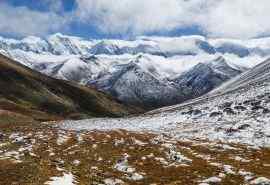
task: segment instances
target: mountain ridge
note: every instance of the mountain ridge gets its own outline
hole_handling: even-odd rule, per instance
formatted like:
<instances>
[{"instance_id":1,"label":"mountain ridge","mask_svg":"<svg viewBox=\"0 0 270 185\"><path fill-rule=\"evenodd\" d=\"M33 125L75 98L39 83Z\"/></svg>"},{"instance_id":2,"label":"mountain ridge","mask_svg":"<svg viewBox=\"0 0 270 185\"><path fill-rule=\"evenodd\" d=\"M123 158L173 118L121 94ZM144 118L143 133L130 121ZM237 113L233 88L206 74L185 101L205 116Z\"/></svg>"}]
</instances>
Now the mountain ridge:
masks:
<instances>
[{"instance_id":1,"label":"mountain ridge","mask_svg":"<svg viewBox=\"0 0 270 185\"><path fill-rule=\"evenodd\" d=\"M5 55L17 60L29 67L52 77L95 87L99 90L112 95L120 101L127 104L132 103L148 110L179 103L203 95L217 87L226 81L252 67L265 59L270 53L270 39L233 40L229 39L211 39L200 36L188 36L168 38L164 37L138 37L137 40L130 41L122 40L89 40L77 37L67 36L60 34L55 34L43 39L35 37L29 37L22 40L23 41L0 38L0 47ZM128 68L125 66L134 66L136 62L136 68L138 68L124 77L120 73L126 74ZM115 82L114 86L109 83ZM154 84L160 88L153 87ZM207 75L202 71L207 71ZM125 77L126 84L123 82ZM191 83L192 79L196 81Z\"/></svg>"},{"instance_id":2,"label":"mountain ridge","mask_svg":"<svg viewBox=\"0 0 270 185\"><path fill-rule=\"evenodd\" d=\"M4 110L27 116L30 119L41 121L63 119L65 118L76 119L94 116L96 117L103 116L122 116L127 115L132 112L136 113L135 108L134 110L130 107L124 106L106 94L99 92L89 87L85 87L69 82L48 77L8 58L0 54L0 87L1 85L0 94L1 100L0 107Z\"/></svg>"}]
</instances>

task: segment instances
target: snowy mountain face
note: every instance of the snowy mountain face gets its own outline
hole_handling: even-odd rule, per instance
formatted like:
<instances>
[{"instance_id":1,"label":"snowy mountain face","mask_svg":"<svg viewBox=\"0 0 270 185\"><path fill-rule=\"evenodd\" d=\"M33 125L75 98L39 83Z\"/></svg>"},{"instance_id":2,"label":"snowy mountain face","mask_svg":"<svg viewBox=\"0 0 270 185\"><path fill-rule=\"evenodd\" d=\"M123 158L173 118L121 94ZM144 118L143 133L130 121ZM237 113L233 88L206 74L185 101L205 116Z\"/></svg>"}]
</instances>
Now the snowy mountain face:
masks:
<instances>
[{"instance_id":1,"label":"snowy mountain face","mask_svg":"<svg viewBox=\"0 0 270 185\"><path fill-rule=\"evenodd\" d=\"M178 89L183 91L182 95L183 94L186 94L186 100L190 99L191 95L194 98L198 97L208 92L222 84L224 82L242 73L246 69L239 69L232 67L227 64L225 59L222 57L220 57L208 63L200 63L198 64L188 71L184 73L175 79L174 78L174 82L178 88Z\"/></svg>"},{"instance_id":2,"label":"snowy mountain face","mask_svg":"<svg viewBox=\"0 0 270 185\"><path fill-rule=\"evenodd\" d=\"M138 131L160 133L167 134L178 139L207 139L213 141L219 141L227 143L238 143L250 145L257 147L270 147L270 124L269 120L270 110L270 59L266 61L229 81L218 89L199 98L187 102L183 104L158 109L137 117L117 119L96 119L84 120L76 122L68 121L64 122L62 126L67 129L84 130L107 130L122 129L132 131Z\"/></svg>"},{"instance_id":3,"label":"snowy mountain face","mask_svg":"<svg viewBox=\"0 0 270 185\"><path fill-rule=\"evenodd\" d=\"M0 52L19 61L23 64L31 68L53 77L66 80L73 81L86 85L94 86L100 90L111 94L123 102L129 103L151 109L163 106L177 104L189 99L198 97L210 91L224 82L236 76L266 59L270 54L270 39L266 38L247 40L215 39L210 39L200 36L192 36L165 38L166 37L139 37L135 40L131 41L117 40L88 40L77 37L66 36L61 34L56 34L44 39L36 37L30 37L20 40L0 38Z\"/></svg>"},{"instance_id":4,"label":"snowy mountain face","mask_svg":"<svg viewBox=\"0 0 270 185\"><path fill-rule=\"evenodd\" d=\"M134 63L130 63L125 65L121 66L121 69L112 76L99 79L98 81L90 82L89 81L89 85L93 85L100 89L108 92L116 97L120 100L128 103L140 106L144 106L147 108L153 108L167 105L168 104L173 104L173 102L177 102L181 100L180 99L181 94L178 94L178 90L167 82L159 79L147 71L144 71L138 64Z\"/></svg>"}]
</instances>

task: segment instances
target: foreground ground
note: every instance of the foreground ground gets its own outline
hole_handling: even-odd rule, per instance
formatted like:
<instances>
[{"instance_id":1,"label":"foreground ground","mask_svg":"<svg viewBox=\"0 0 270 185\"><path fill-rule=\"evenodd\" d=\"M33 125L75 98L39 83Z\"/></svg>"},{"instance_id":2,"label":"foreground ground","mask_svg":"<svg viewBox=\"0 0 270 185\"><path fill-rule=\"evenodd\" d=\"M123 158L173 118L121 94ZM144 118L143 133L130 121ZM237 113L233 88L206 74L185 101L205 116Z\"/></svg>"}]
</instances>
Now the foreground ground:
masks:
<instances>
[{"instance_id":1,"label":"foreground ground","mask_svg":"<svg viewBox=\"0 0 270 185\"><path fill-rule=\"evenodd\" d=\"M191 184L237 184L270 184L269 180L270 176L270 148L254 148L242 145L220 143L198 140L185 140L177 141L164 135L157 135L140 132L129 132L122 130L104 132L98 131L70 131L62 130L53 123L39 124L30 123L17 125L1 124L0 139L0 184L7 185L15 184L22 185L34 184L61 185L80 184L78 185L99 184L115 185L120 184L182 184L186 185Z\"/></svg>"}]
</instances>

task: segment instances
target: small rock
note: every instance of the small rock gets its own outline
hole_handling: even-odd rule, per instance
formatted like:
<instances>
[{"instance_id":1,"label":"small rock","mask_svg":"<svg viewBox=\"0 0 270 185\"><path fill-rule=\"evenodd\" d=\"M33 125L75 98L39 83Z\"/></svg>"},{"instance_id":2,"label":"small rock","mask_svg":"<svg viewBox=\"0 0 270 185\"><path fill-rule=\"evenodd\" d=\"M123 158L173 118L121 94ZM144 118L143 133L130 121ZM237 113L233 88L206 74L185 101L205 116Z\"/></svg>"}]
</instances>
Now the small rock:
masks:
<instances>
[{"instance_id":1,"label":"small rock","mask_svg":"<svg viewBox=\"0 0 270 185\"><path fill-rule=\"evenodd\" d=\"M217 117L222 115L222 112L213 112L208 116L211 117Z\"/></svg>"},{"instance_id":2,"label":"small rock","mask_svg":"<svg viewBox=\"0 0 270 185\"><path fill-rule=\"evenodd\" d=\"M236 106L233 108L239 111L243 111L247 110L247 108L243 106L237 105L239 106Z\"/></svg>"},{"instance_id":3,"label":"small rock","mask_svg":"<svg viewBox=\"0 0 270 185\"><path fill-rule=\"evenodd\" d=\"M236 114L233 110L232 108L228 108L228 107L224 109L223 112L229 115L235 115Z\"/></svg>"}]
</instances>

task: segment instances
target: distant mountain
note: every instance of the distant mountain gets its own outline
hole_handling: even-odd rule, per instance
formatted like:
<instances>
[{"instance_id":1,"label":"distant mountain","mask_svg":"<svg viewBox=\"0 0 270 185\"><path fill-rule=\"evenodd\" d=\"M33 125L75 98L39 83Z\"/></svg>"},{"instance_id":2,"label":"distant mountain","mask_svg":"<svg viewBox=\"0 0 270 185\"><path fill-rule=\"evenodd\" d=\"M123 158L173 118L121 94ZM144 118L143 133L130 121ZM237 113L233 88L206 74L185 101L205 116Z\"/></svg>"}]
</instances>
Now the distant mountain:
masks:
<instances>
[{"instance_id":1,"label":"distant mountain","mask_svg":"<svg viewBox=\"0 0 270 185\"><path fill-rule=\"evenodd\" d=\"M92 88L85 87L66 81L54 79L32 70L0 54L0 105L1 113L6 110L11 117L5 119L12 119L12 115L21 115L18 117L26 117L30 119L42 121L61 119L76 119L88 117L102 117L106 116L115 117L126 115L130 113L135 113L136 111L129 107L122 105L109 96L103 93L97 91Z\"/></svg>"},{"instance_id":2,"label":"distant mountain","mask_svg":"<svg viewBox=\"0 0 270 185\"><path fill-rule=\"evenodd\" d=\"M94 86L98 89L110 94L119 100L127 104L131 103L149 109L157 108L163 106L176 104L203 95L217 87L223 83L266 59L270 54L270 38L253 39L249 40L217 39L208 39L202 36L164 37L139 37L135 40L130 41L120 40L87 40L82 38L63 35L58 33L47 37L48 38L29 37L19 40L0 38L0 52L35 70L55 78L76 82L83 85Z\"/></svg>"},{"instance_id":3,"label":"distant mountain","mask_svg":"<svg viewBox=\"0 0 270 185\"><path fill-rule=\"evenodd\" d=\"M173 80L179 90L182 90L184 95L188 96L184 99L189 99L196 98L207 93L208 92L219 86L223 83L247 70L246 68L241 67L241 68L234 66L230 66L223 57L220 57L212 61L205 63L200 63L195 66L191 69Z\"/></svg>"},{"instance_id":4,"label":"distant mountain","mask_svg":"<svg viewBox=\"0 0 270 185\"><path fill-rule=\"evenodd\" d=\"M155 66L151 66L151 68L143 68L142 61L144 60L140 57L135 60L120 67L120 70L112 74L106 75L93 81L89 81L88 84L94 86L103 91L108 92L122 101L131 104L138 105L150 109L179 103L189 99L198 97L210 91L224 82L240 74L247 69L243 68L237 68L226 63L225 59L221 57L207 63L200 63L196 65L176 78L171 79L161 78L157 68Z\"/></svg>"},{"instance_id":5,"label":"distant mountain","mask_svg":"<svg viewBox=\"0 0 270 185\"><path fill-rule=\"evenodd\" d=\"M43 39L38 37L29 36L21 40L9 39L0 37L0 48L6 50L13 50L17 49L29 52L40 53L50 53L56 55L82 55L89 54L98 55L102 54L111 55L133 54L146 53L156 55L168 56L183 55L196 55L200 53L215 54L215 53L226 54L234 54L240 57L244 57L250 55L265 55L270 54L270 38L264 38L245 40L221 39L208 39L202 36L165 37L139 37L135 40L125 41L127 40L89 40L78 37L68 36L58 33Z\"/></svg>"},{"instance_id":6,"label":"distant mountain","mask_svg":"<svg viewBox=\"0 0 270 185\"><path fill-rule=\"evenodd\" d=\"M152 72L146 71L137 64L133 62L122 66L120 70L109 76L104 77L94 81L89 81L88 84L97 87L97 88L109 93L120 100L127 103L143 107L147 109L152 109L157 107L164 106L169 104L173 104L180 101L180 95L178 98L178 90L167 82L159 79L154 76Z\"/></svg>"}]
</instances>

